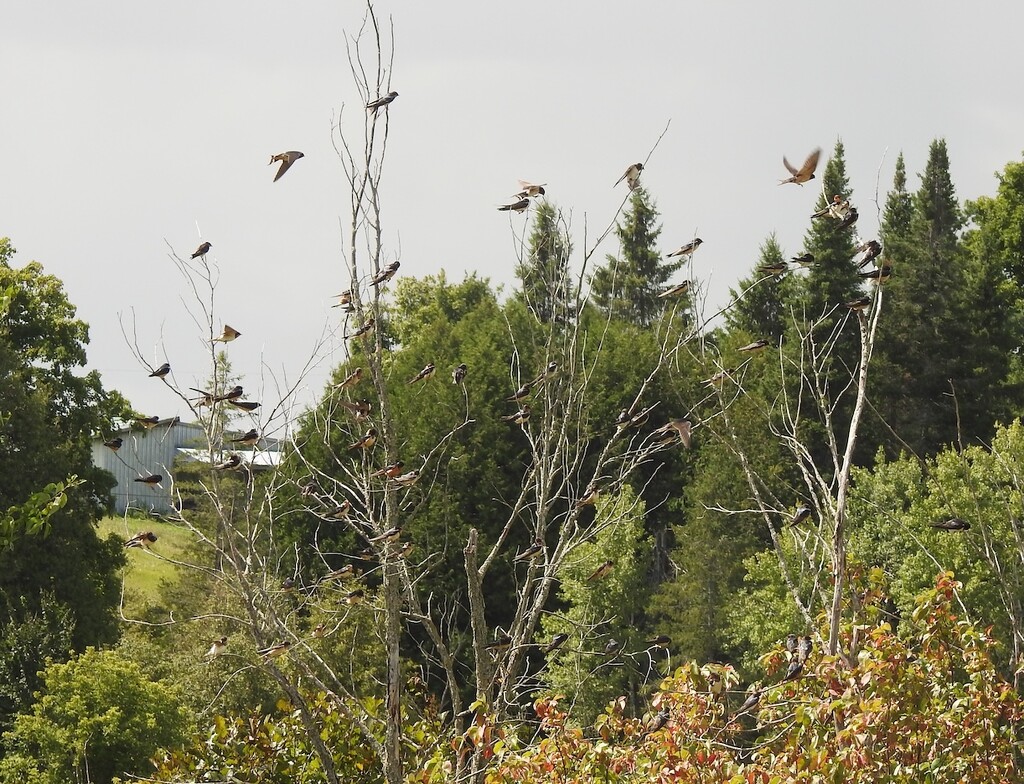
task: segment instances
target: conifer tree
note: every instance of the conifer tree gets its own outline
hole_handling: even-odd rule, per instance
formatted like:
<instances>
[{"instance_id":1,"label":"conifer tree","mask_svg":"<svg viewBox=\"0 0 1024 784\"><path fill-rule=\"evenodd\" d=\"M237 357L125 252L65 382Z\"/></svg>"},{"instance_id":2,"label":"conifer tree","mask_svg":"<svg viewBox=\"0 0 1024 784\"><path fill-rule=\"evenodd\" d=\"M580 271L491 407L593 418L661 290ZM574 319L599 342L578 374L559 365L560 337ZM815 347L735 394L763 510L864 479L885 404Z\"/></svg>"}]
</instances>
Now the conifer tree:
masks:
<instances>
[{"instance_id":1,"label":"conifer tree","mask_svg":"<svg viewBox=\"0 0 1024 784\"><path fill-rule=\"evenodd\" d=\"M517 265L516 274L523 286L515 295L524 302L540 321L547 323L565 321L574 309L572 304L574 295L569 275L569 260L572 249L571 242L562 224L561 215L549 201L540 201L536 210L526 258Z\"/></svg>"},{"instance_id":2,"label":"conifer tree","mask_svg":"<svg viewBox=\"0 0 1024 784\"><path fill-rule=\"evenodd\" d=\"M788 318L787 305L792 289L790 278L783 274L773 274L765 269L785 261L783 252L773 231L759 248L759 261L750 276L740 281L737 289L730 289L730 297L736 304L725 313L726 323L730 332L740 331L759 338L764 338L776 344L785 331Z\"/></svg>"}]
</instances>

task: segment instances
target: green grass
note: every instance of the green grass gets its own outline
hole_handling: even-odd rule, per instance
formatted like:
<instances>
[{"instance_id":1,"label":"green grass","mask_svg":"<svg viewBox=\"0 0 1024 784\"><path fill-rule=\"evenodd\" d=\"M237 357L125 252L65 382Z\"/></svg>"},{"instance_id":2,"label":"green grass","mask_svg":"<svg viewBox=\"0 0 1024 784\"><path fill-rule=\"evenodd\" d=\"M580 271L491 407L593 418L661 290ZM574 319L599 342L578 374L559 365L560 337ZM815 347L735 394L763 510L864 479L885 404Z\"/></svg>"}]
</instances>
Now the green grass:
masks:
<instances>
[{"instance_id":1,"label":"green grass","mask_svg":"<svg viewBox=\"0 0 1024 784\"><path fill-rule=\"evenodd\" d=\"M126 611L130 614L136 611L142 611L145 607L160 604L163 584L178 580L180 568L164 559L187 560L186 551L193 539L191 533L184 527L148 518L128 517L106 517L98 523L99 537L105 538L112 533L123 541L142 531L152 531L159 538L150 546L151 553L139 548L130 548L126 550L127 565L124 571Z\"/></svg>"}]
</instances>

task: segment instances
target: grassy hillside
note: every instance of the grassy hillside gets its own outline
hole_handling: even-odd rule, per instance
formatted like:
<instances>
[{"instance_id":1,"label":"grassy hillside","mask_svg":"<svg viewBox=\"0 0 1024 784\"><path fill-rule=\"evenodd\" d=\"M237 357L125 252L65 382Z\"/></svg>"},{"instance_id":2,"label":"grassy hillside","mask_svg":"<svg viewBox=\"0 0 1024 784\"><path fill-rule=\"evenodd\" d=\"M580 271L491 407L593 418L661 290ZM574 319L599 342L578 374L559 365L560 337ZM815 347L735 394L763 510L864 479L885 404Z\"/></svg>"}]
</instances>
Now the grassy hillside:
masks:
<instances>
[{"instance_id":1,"label":"grassy hillside","mask_svg":"<svg viewBox=\"0 0 1024 784\"><path fill-rule=\"evenodd\" d=\"M193 538L188 530L182 527L152 519L112 517L106 517L97 525L101 539L112 533L124 541L141 531L152 531L158 538L148 552L140 548L129 548L126 554L128 562L124 572L126 611L130 614L160 602L161 584L177 580L179 568L163 559L186 560L186 551Z\"/></svg>"}]
</instances>

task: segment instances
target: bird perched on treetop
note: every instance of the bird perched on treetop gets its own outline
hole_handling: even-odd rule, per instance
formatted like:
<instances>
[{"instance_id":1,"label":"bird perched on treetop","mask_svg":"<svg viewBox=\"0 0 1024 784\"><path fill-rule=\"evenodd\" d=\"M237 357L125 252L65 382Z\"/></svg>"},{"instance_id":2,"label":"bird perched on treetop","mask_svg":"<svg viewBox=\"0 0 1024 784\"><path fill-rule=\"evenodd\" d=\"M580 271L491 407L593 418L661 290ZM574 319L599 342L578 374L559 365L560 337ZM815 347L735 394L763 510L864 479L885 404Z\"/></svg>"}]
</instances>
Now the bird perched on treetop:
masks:
<instances>
[{"instance_id":1,"label":"bird perched on treetop","mask_svg":"<svg viewBox=\"0 0 1024 784\"><path fill-rule=\"evenodd\" d=\"M860 312L865 310L870 307L872 301L870 297L864 296L860 298L844 303L844 306L848 309L854 312Z\"/></svg>"},{"instance_id":2,"label":"bird perched on treetop","mask_svg":"<svg viewBox=\"0 0 1024 784\"><path fill-rule=\"evenodd\" d=\"M762 265L757 270L762 274L775 276L783 274L789 269L788 264L784 261L779 261Z\"/></svg>"},{"instance_id":3,"label":"bird perched on treetop","mask_svg":"<svg viewBox=\"0 0 1024 784\"><path fill-rule=\"evenodd\" d=\"M791 258L790 262L806 267L812 266L815 262L815 258L813 254L807 252L801 255Z\"/></svg>"},{"instance_id":4,"label":"bird perched on treetop","mask_svg":"<svg viewBox=\"0 0 1024 784\"><path fill-rule=\"evenodd\" d=\"M162 378L169 374L171 368L169 363L165 362L161 366L157 368L149 374L149 378L150 377Z\"/></svg>"},{"instance_id":5,"label":"bird perched on treetop","mask_svg":"<svg viewBox=\"0 0 1024 784\"><path fill-rule=\"evenodd\" d=\"M524 197L512 203L498 206L497 211L512 211L520 213L528 209L530 202L529 198Z\"/></svg>"},{"instance_id":6,"label":"bird perched on treetop","mask_svg":"<svg viewBox=\"0 0 1024 784\"><path fill-rule=\"evenodd\" d=\"M354 332L345 336L348 339L354 339L368 334L374 328L375 320L372 316L367 318L366 322Z\"/></svg>"},{"instance_id":7,"label":"bird perched on treetop","mask_svg":"<svg viewBox=\"0 0 1024 784\"><path fill-rule=\"evenodd\" d=\"M783 158L784 165L792 176L787 179L781 180L779 184L795 183L800 185L814 178L814 173L817 166L821 152L821 148L816 148L807 158L802 166L799 170L789 163L785 155Z\"/></svg>"},{"instance_id":8,"label":"bird perched on treetop","mask_svg":"<svg viewBox=\"0 0 1024 784\"><path fill-rule=\"evenodd\" d=\"M387 264L371 277L370 284L376 286L388 281L396 274L402 263L397 260Z\"/></svg>"},{"instance_id":9,"label":"bird perched on treetop","mask_svg":"<svg viewBox=\"0 0 1024 784\"><path fill-rule=\"evenodd\" d=\"M386 95L371 101L366 104L366 109L375 112L380 109L387 106L396 99L399 95L397 91L391 91Z\"/></svg>"},{"instance_id":10,"label":"bird perched on treetop","mask_svg":"<svg viewBox=\"0 0 1024 784\"><path fill-rule=\"evenodd\" d=\"M518 562L532 559L542 554L544 549L543 543L538 540L534 542L531 546L516 555L514 560Z\"/></svg>"},{"instance_id":11,"label":"bird perched on treetop","mask_svg":"<svg viewBox=\"0 0 1024 784\"><path fill-rule=\"evenodd\" d=\"M198 257L204 257L208 253L212 246L210 242L202 242L198 247L195 252L191 255L191 259L194 259Z\"/></svg>"},{"instance_id":12,"label":"bird perched on treetop","mask_svg":"<svg viewBox=\"0 0 1024 784\"><path fill-rule=\"evenodd\" d=\"M211 343L220 342L227 343L235 340L243 334L229 325L224 324L222 334L219 336L211 340Z\"/></svg>"},{"instance_id":13,"label":"bird perched on treetop","mask_svg":"<svg viewBox=\"0 0 1024 784\"><path fill-rule=\"evenodd\" d=\"M237 400L243 396L243 387L240 385L235 385L224 393L213 398L214 402Z\"/></svg>"},{"instance_id":14,"label":"bird perched on treetop","mask_svg":"<svg viewBox=\"0 0 1024 784\"><path fill-rule=\"evenodd\" d=\"M274 178L274 182L280 179L295 162L304 156L304 153L297 151L287 151L272 156L269 165L279 161L281 164Z\"/></svg>"},{"instance_id":15,"label":"bird perched on treetop","mask_svg":"<svg viewBox=\"0 0 1024 784\"><path fill-rule=\"evenodd\" d=\"M638 162L628 167L621 177L617 180L614 187L626 180L630 191L635 190L639 183L639 178L644 168L644 164Z\"/></svg>"},{"instance_id":16,"label":"bird perched on treetop","mask_svg":"<svg viewBox=\"0 0 1024 784\"><path fill-rule=\"evenodd\" d=\"M699 237L681 246L681 247L665 256L669 258L676 256L692 256L693 254L704 241Z\"/></svg>"},{"instance_id":17,"label":"bird perched on treetop","mask_svg":"<svg viewBox=\"0 0 1024 784\"><path fill-rule=\"evenodd\" d=\"M389 478L393 478L401 473L404 467L404 461L400 460L396 460L396 461L370 474L371 478L382 476Z\"/></svg>"},{"instance_id":18,"label":"bird perched on treetop","mask_svg":"<svg viewBox=\"0 0 1024 784\"><path fill-rule=\"evenodd\" d=\"M668 648L671 644L671 638L667 635L661 634L652 639L647 641L646 644L653 647Z\"/></svg>"},{"instance_id":19,"label":"bird perched on treetop","mask_svg":"<svg viewBox=\"0 0 1024 784\"><path fill-rule=\"evenodd\" d=\"M543 184L538 185L522 180L517 180L521 191L514 197L520 199L530 197L535 197L545 195L546 192Z\"/></svg>"}]
</instances>

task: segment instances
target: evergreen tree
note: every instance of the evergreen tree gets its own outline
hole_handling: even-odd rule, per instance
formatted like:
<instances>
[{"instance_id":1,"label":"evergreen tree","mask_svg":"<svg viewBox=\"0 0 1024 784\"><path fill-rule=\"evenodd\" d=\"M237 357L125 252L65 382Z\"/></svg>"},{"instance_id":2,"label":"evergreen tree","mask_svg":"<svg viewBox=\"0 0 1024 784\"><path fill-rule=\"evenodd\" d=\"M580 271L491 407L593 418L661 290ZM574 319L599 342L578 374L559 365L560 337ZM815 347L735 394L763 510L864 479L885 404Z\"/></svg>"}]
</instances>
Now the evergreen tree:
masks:
<instances>
[{"instance_id":1,"label":"evergreen tree","mask_svg":"<svg viewBox=\"0 0 1024 784\"><path fill-rule=\"evenodd\" d=\"M574 291L569 276L569 261L572 249L571 242L562 224L561 215L550 202L545 200L540 202L535 212L533 228L529 240L527 258L516 266L516 274L523 286L515 295L526 304L539 320L546 323L566 321L573 310Z\"/></svg>"},{"instance_id":2,"label":"evergreen tree","mask_svg":"<svg viewBox=\"0 0 1024 784\"><path fill-rule=\"evenodd\" d=\"M628 320L643 326L652 324L666 307L664 301L658 297L671 277L685 263L685 257L678 261L664 261L656 247L661 228L657 223L658 213L651 197L643 187L639 187L631 194L629 206L615 229L620 243L620 253L618 257L609 254L606 258L607 264L595 270L591 280L591 295L594 302L605 316Z\"/></svg>"},{"instance_id":3,"label":"evergreen tree","mask_svg":"<svg viewBox=\"0 0 1024 784\"><path fill-rule=\"evenodd\" d=\"M784 274L774 274L765 271L766 267L785 262L783 252L773 232L760 246L758 263L750 276L740 281L737 289L730 289L730 295L736 304L725 313L726 324L730 332L742 332L752 336L767 339L776 345L786 330L789 316L787 306L792 290L791 279Z\"/></svg>"}]
</instances>

